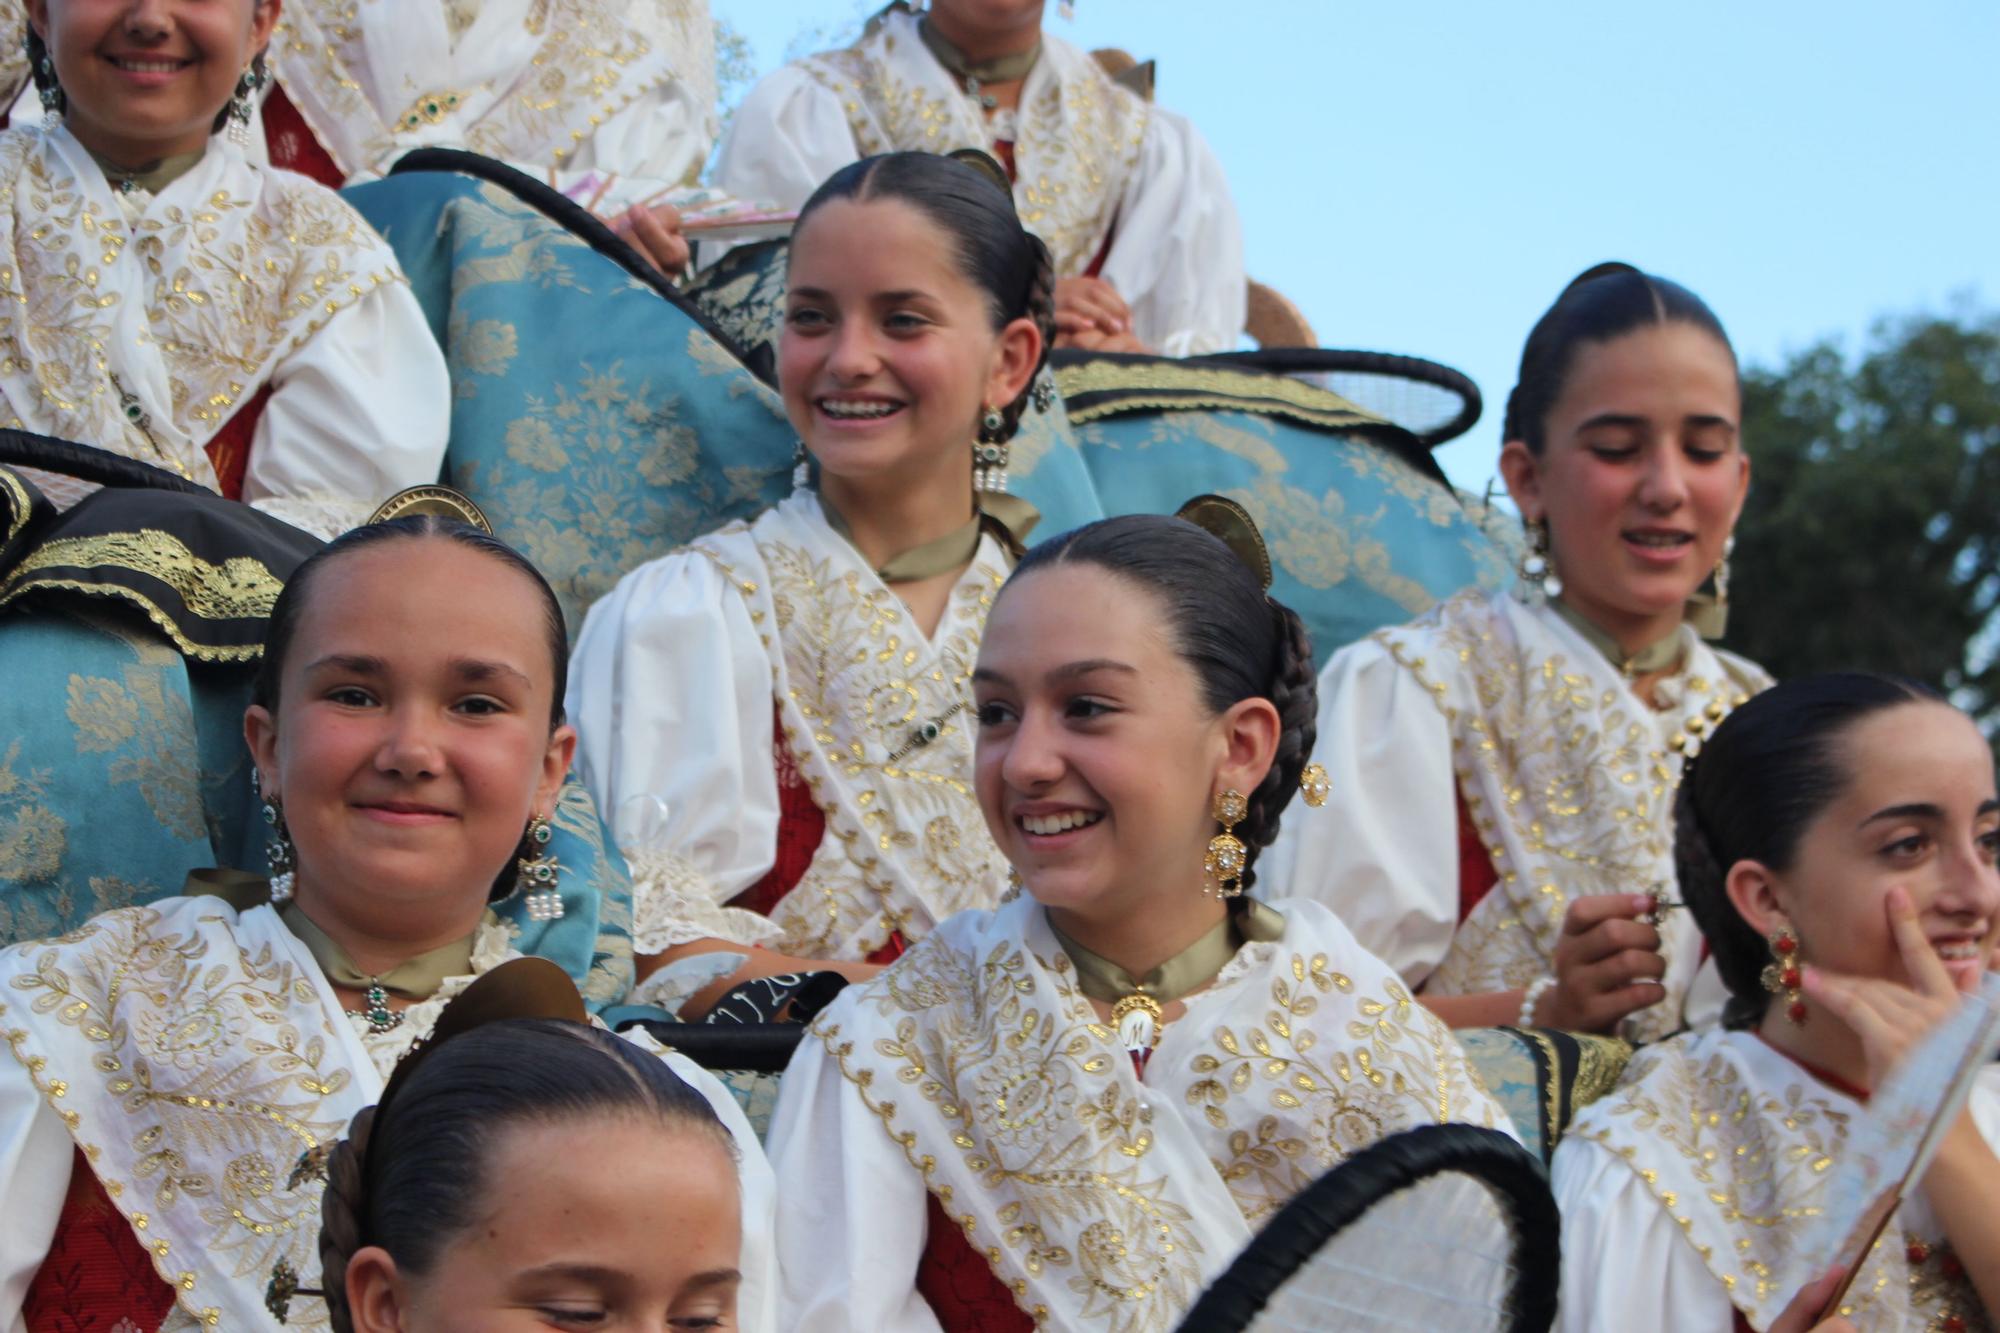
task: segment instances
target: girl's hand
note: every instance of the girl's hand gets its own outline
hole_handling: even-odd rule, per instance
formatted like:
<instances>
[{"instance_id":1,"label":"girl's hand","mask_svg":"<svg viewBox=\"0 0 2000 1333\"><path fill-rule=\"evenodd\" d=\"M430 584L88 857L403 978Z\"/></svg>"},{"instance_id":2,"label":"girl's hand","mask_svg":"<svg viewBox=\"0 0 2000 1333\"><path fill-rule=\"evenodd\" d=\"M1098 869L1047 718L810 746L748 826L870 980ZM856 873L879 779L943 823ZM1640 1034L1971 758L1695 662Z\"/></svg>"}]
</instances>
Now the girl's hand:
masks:
<instances>
[{"instance_id":1,"label":"girl's hand","mask_svg":"<svg viewBox=\"0 0 2000 1333\"><path fill-rule=\"evenodd\" d=\"M1588 1032L1610 1032L1628 1014L1664 1000L1666 963L1659 951L1662 938L1654 927L1639 918L1655 910L1654 900L1646 895L1609 894L1577 898L1569 904L1554 957L1556 984L1542 996L1534 1019L1542 1026Z\"/></svg>"},{"instance_id":2,"label":"girl's hand","mask_svg":"<svg viewBox=\"0 0 2000 1333\"><path fill-rule=\"evenodd\" d=\"M683 234L681 213L670 204L633 207L611 224L613 231L630 243L660 271L670 277L678 275L686 266L691 256L690 247Z\"/></svg>"},{"instance_id":3,"label":"girl's hand","mask_svg":"<svg viewBox=\"0 0 2000 1333\"><path fill-rule=\"evenodd\" d=\"M1862 1045L1870 1088L1879 1085L1937 1025L1946 1019L1960 1002L1960 994L1923 930L1906 887L1896 884L1885 896L1884 910L1910 983L1837 974L1807 965L1803 977L1805 991L1856 1034Z\"/></svg>"},{"instance_id":4,"label":"girl's hand","mask_svg":"<svg viewBox=\"0 0 2000 1333\"><path fill-rule=\"evenodd\" d=\"M1822 1322L1810 1322L1831 1298L1844 1274L1844 1268L1837 1266L1819 1279L1801 1289L1778 1318L1770 1326L1767 1333L1855 1333L1855 1326L1848 1320L1837 1315Z\"/></svg>"}]
</instances>

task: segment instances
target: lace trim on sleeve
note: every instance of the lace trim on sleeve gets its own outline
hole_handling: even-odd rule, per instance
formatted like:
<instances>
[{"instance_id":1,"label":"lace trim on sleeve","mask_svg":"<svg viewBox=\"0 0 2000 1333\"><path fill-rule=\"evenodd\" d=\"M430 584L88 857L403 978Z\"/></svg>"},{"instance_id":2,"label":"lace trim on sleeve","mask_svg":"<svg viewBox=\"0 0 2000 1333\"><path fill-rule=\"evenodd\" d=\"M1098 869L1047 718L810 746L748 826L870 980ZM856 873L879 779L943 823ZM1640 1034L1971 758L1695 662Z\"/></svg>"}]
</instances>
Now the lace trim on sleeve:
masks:
<instances>
[{"instance_id":1,"label":"lace trim on sleeve","mask_svg":"<svg viewBox=\"0 0 2000 1333\"><path fill-rule=\"evenodd\" d=\"M781 938L781 931L772 921L756 913L716 903L713 886L690 862L668 853L646 852L627 856L633 884L633 947L638 954L658 954L676 945L702 939L719 939L742 946L767 945Z\"/></svg>"}]
</instances>

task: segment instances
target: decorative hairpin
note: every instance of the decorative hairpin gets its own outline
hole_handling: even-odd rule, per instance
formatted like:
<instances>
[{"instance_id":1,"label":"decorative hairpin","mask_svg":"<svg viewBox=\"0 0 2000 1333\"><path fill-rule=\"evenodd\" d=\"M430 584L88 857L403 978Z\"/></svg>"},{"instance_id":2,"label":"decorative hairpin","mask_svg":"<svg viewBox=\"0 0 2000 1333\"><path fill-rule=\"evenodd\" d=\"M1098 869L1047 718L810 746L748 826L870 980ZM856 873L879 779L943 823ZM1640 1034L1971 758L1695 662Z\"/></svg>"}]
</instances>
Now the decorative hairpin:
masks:
<instances>
[{"instance_id":1,"label":"decorative hairpin","mask_svg":"<svg viewBox=\"0 0 2000 1333\"><path fill-rule=\"evenodd\" d=\"M1273 567L1267 546L1253 518L1241 504L1218 495L1204 494L1190 499L1176 512L1176 517L1195 524L1219 539L1258 577L1261 590L1268 593L1273 581Z\"/></svg>"}]
</instances>

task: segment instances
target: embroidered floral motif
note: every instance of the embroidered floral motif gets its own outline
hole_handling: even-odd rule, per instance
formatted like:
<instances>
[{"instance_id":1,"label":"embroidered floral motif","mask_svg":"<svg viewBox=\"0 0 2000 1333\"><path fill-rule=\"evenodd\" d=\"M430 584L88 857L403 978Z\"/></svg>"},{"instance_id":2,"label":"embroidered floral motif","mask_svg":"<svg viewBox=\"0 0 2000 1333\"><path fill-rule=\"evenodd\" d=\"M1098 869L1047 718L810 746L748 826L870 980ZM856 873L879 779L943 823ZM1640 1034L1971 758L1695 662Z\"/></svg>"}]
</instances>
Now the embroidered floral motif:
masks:
<instances>
[{"instance_id":1,"label":"embroidered floral motif","mask_svg":"<svg viewBox=\"0 0 2000 1333\"><path fill-rule=\"evenodd\" d=\"M1043 56L1023 86L1013 150L1017 170L1014 193L1022 222L1049 245L1059 274L1082 273L1103 246L1128 180L1135 168L1150 118L1150 107L1135 95L1114 85L1086 53L1045 42ZM823 53L801 62L801 68L839 98L861 154L913 149L943 153L967 147L993 151L994 128L985 121L974 98L961 91L923 47L911 16L891 14L875 33L848 50Z\"/></svg>"},{"instance_id":2,"label":"embroidered floral motif","mask_svg":"<svg viewBox=\"0 0 2000 1333\"><path fill-rule=\"evenodd\" d=\"M1737 1306L1762 1322L1772 1319L1799 1288L1816 1276L1797 1247L1817 1217L1830 1168L1843 1154L1856 1104L1823 1088L1748 1033L1707 1031L1643 1048L1633 1059L1617 1089L1579 1114L1568 1135L1602 1145L1627 1163L1671 1217ZM1937 1328L1949 1314L1979 1311L1978 1301L1964 1276L1935 1255L1939 1244L1892 1228L1864 1262L1843 1309L1860 1327Z\"/></svg>"},{"instance_id":3,"label":"embroidered floral motif","mask_svg":"<svg viewBox=\"0 0 2000 1333\"><path fill-rule=\"evenodd\" d=\"M1448 723L1458 785L1498 872L1499 885L1472 909L1426 987L1440 994L1466 994L1522 987L1546 971L1570 898L1604 892L1646 892L1673 879L1670 812L1683 761L1667 744L1681 714L1649 712L1603 660L1557 639L1536 617L1541 613L1476 590L1456 596L1411 624L1374 635L1429 693ZM1662 930L1670 998L1627 1019L1627 1036L1653 1041L1679 1028L1683 993L1692 976L1696 929L1684 913ZM1683 675L1655 688L1663 698L1680 686L1727 711L1736 696L1770 684L1762 670L1696 644Z\"/></svg>"},{"instance_id":4,"label":"embroidered floral motif","mask_svg":"<svg viewBox=\"0 0 2000 1333\"><path fill-rule=\"evenodd\" d=\"M214 472L201 448L286 356L377 285L402 280L389 249L338 196L302 179L255 169L220 149L175 186L197 179L213 191L198 202L186 201L193 189L171 187L128 223L100 172L65 130L21 129L0 135L0 385L8 418L33 430L117 450L215 487ZM121 386L139 400L128 409Z\"/></svg>"},{"instance_id":5,"label":"embroidered floral motif","mask_svg":"<svg viewBox=\"0 0 2000 1333\"><path fill-rule=\"evenodd\" d=\"M735 524L692 545L724 571L763 632L779 693L783 741L828 817L827 832L803 878L772 913L784 951L807 957L866 957L898 930L911 939L960 909L991 905L1007 875L971 789L972 739L964 710L946 715L966 700L987 613L1007 571L987 545L956 589L936 632L927 643L900 599L850 557L837 560L806 537L806 524L824 532L823 519L791 516L789 506L765 515L753 529ZM935 740L892 761L917 724L944 717Z\"/></svg>"}]
</instances>

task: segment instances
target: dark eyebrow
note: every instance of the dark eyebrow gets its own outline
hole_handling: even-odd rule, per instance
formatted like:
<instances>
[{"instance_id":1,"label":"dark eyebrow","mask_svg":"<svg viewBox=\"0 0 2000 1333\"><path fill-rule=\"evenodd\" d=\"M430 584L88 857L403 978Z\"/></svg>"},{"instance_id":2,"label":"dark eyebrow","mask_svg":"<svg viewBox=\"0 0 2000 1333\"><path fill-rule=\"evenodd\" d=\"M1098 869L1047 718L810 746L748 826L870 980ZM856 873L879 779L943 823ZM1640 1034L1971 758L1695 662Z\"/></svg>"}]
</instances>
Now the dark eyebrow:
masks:
<instances>
[{"instance_id":1,"label":"dark eyebrow","mask_svg":"<svg viewBox=\"0 0 2000 1333\"><path fill-rule=\"evenodd\" d=\"M629 1280L628 1274L618 1269L582 1262L557 1261L520 1271L518 1277L525 1280L554 1277L594 1283L602 1287L625 1283ZM687 1279L689 1286L706 1287L741 1281L740 1270L732 1267L705 1271Z\"/></svg>"},{"instance_id":2,"label":"dark eyebrow","mask_svg":"<svg viewBox=\"0 0 2000 1333\"><path fill-rule=\"evenodd\" d=\"M532 685L532 680L524 673L512 666L502 663L475 659L455 658L449 664L454 673L467 682L482 682L501 675L512 676L524 684Z\"/></svg>"},{"instance_id":3,"label":"dark eyebrow","mask_svg":"<svg viewBox=\"0 0 2000 1333\"><path fill-rule=\"evenodd\" d=\"M1713 414L1693 414L1684 418L1684 425L1693 428L1706 428L1719 427L1733 432L1736 428L1736 423L1728 418Z\"/></svg>"},{"instance_id":4,"label":"dark eyebrow","mask_svg":"<svg viewBox=\"0 0 2000 1333\"><path fill-rule=\"evenodd\" d=\"M1993 813L2000 812L2000 798L1990 798L1979 806L1975 813L1976 817L1984 816Z\"/></svg>"},{"instance_id":5,"label":"dark eyebrow","mask_svg":"<svg viewBox=\"0 0 2000 1333\"><path fill-rule=\"evenodd\" d=\"M1134 675L1139 674L1136 667L1111 659L1085 659L1054 668L1046 674L1049 681L1069 680L1102 671L1114 671ZM991 668L979 667L972 672L972 682L1001 686L1011 685L1009 678Z\"/></svg>"},{"instance_id":6,"label":"dark eyebrow","mask_svg":"<svg viewBox=\"0 0 2000 1333\"><path fill-rule=\"evenodd\" d=\"M1941 808L1933 804L1919 802L1886 807L1865 818L1856 828L1864 828L1870 824L1887 819L1906 818L1936 820L1944 817Z\"/></svg>"},{"instance_id":7,"label":"dark eyebrow","mask_svg":"<svg viewBox=\"0 0 2000 1333\"><path fill-rule=\"evenodd\" d=\"M335 653L327 655L309 664L306 668L308 674L326 669L332 669L347 674L372 677L378 677L386 674L386 664L379 658L363 655Z\"/></svg>"},{"instance_id":8,"label":"dark eyebrow","mask_svg":"<svg viewBox=\"0 0 2000 1333\"><path fill-rule=\"evenodd\" d=\"M1576 429L1579 431L1608 426L1644 430L1648 424L1647 418L1639 415L1615 413L1601 413L1582 422Z\"/></svg>"}]
</instances>

